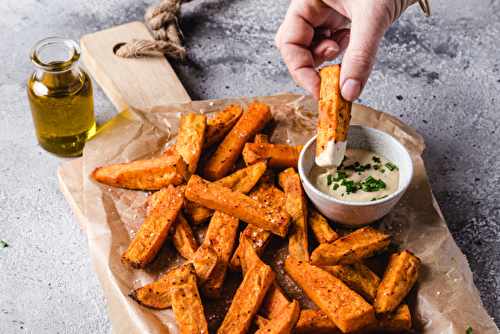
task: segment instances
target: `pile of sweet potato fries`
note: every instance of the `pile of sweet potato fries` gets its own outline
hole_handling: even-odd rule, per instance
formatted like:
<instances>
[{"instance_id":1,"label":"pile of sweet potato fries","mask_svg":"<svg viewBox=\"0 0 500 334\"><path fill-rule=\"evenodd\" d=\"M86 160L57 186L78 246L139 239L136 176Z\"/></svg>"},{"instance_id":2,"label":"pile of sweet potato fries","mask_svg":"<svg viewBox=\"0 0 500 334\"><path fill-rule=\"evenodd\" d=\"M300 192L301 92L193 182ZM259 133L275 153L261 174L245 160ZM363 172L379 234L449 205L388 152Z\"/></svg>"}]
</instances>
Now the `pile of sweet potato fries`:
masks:
<instances>
[{"instance_id":1,"label":"pile of sweet potato fries","mask_svg":"<svg viewBox=\"0 0 500 334\"><path fill-rule=\"evenodd\" d=\"M159 157L97 168L90 176L97 181L117 187L154 191L148 198L149 214L122 258L123 264L139 270L152 262L166 240L170 241L187 261L183 265L173 268L162 279L133 291L129 296L145 307L161 309L172 307L181 333L209 333L203 307L203 298L218 299L224 295L224 282L228 273L242 273L243 279L217 333L246 333L254 322L259 328L258 333L401 333L411 331L411 318L408 306L403 301L417 279L420 260L407 251L392 255L381 279L361 262L387 250L392 238L370 227L361 228L342 238L333 230L327 220L309 203L296 170L301 146L271 144L262 132L273 117L269 106L254 101L246 111L235 105L230 105L207 121L206 115L192 114L181 117L179 131L175 144ZM275 279L277 274L260 258L274 234L289 241L289 255L284 262L284 270L319 309L301 309L297 300L290 300ZM196 240L191 226L208 223L208 229L201 245ZM320 245L309 255L309 237L313 237ZM247 224L238 236L240 224Z\"/></svg>"}]
</instances>

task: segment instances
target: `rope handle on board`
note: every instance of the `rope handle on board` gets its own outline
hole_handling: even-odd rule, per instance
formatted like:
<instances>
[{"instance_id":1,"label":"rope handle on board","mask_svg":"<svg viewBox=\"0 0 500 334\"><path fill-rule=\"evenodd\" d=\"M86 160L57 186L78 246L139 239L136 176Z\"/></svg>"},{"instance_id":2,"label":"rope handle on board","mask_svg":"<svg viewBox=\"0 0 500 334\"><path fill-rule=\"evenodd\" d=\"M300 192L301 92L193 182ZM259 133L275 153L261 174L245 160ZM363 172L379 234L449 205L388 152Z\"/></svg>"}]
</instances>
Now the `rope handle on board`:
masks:
<instances>
[{"instance_id":1,"label":"rope handle on board","mask_svg":"<svg viewBox=\"0 0 500 334\"><path fill-rule=\"evenodd\" d=\"M139 40L135 39L128 43L122 44L114 53L120 57L131 58L144 56L147 52L160 52L177 59L183 60L186 55L186 50L184 46L184 37L179 27L178 22L181 15L181 5L193 0L165 0L164 3L149 8L146 12L145 19L151 29L156 31L155 40Z\"/></svg>"}]
</instances>

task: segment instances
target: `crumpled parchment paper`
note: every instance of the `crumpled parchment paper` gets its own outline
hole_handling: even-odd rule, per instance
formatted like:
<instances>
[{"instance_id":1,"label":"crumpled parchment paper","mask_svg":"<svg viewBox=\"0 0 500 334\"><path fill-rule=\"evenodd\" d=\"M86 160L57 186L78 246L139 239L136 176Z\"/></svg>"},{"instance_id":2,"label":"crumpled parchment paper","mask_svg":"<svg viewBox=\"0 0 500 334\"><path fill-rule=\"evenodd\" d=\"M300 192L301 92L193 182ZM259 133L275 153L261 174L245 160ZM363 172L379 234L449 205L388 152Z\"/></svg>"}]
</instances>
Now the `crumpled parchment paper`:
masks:
<instances>
[{"instance_id":1,"label":"crumpled parchment paper","mask_svg":"<svg viewBox=\"0 0 500 334\"><path fill-rule=\"evenodd\" d=\"M115 333L179 333L172 309L156 310L141 306L128 297L131 291L162 278L170 268L185 262L168 240L150 267L140 270L132 269L121 263L121 257L147 216L147 192L115 188L96 182L88 176L96 167L160 156L162 152L175 143L181 115L192 113L205 113L209 118L231 103L239 105L245 110L254 100L270 105L276 120L268 128L272 142L295 145L304 144L316 133L317 113L317 102L313 97L286 93L278 95L214 100L157 106L144 110L126 110L118 115L87 143L84 152L84 211L90 248L96 271L107 299L109 313ZM388 252L365 263L380 276L390 254L407 249L420 258L422 262L417 282L406 299L412 315L412 331L416 333L463 333L471 326L475 333L498 333L498 329L483 307L466 259L454 242L431 191L421 156L425 146L422 137L402 122L382 112L354 104L352 110L352 124L366 125L389 133L401 142L411 154L414 165L414 176L409 189L391 212L373 225L377 229L394 237ZM302 308L317 308L284 272L284 260L287 256L288 240L274 236L262 258L276 271L278 281L289 297L297 299ZM210 331L215 332L221 323L242 278L229 272L220 301L203 300ZM200 243L202 242L206 225L194 229ZM351 232L333 225L341 236ZM247 225L240 222L240 229Z\"/></svg>"}]
</instances>

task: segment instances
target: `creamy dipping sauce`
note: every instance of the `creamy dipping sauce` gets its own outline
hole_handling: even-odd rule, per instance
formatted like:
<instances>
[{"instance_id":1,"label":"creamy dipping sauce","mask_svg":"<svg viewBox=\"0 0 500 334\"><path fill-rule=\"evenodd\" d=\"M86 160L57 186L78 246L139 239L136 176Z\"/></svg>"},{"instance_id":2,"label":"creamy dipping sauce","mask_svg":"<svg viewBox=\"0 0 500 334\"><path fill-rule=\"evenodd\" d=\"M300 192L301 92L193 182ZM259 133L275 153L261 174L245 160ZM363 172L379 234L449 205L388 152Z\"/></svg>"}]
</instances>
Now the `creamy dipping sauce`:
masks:
<instances>
[{"instance_id":1,"label":"creamy dipping sauce","mask_svg":"<svg viewBox=\"0 0 500 334\"><path fill-rule=\"evenodd\" d=\"M337 199L354 202L368 202L384 198L398 190L399 180L399 169L395 166L386 158L377 153L357 148L347 148L345 154L345 159L341 165L332 169L325 167L321 167L315 164L312 168L309 174L308 179L319 191Z\"/></svg>"}]
</instances>

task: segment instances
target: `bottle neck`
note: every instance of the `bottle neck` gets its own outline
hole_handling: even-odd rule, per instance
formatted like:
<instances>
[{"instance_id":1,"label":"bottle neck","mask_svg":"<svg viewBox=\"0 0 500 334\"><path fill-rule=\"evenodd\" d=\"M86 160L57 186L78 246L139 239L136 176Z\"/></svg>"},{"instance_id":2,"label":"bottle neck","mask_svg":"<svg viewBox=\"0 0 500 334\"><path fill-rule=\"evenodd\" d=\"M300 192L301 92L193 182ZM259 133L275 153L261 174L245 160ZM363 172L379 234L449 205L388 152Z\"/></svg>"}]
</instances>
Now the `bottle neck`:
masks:
<instances>
[{"instance_id":1,"label":"bottle neck","mask_svg":"<svg viewBox=\"0 0 500 334\"><path fill-rule=\"evenodd\" d=\"M63 70L57 71L48 71L41 68L37 68L35 72L35 76L38 81L43 82L44 85L50 89L55 89L59 87L67 87L73 85L81 79L81 74L77 62L71 68Z\"/></svg>"},{"instance_id":2,"label":"bottle neck","mask_svg":"<svg viewBox=\"0 0 500 334\"><path fill-rule=\"evenodd\" d=\"M44 85L51 91L57 91L61 89L70 91L76 89L83 80L83 75L79 68L78 63L80 56L80 48L74 41L58 37L51 37L40 41L32 47L30 54L30 58L36 69L34 75L34 79Z\"/></svg>"}]
</instances>

